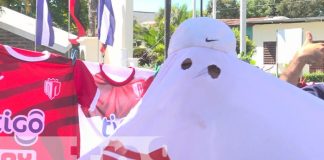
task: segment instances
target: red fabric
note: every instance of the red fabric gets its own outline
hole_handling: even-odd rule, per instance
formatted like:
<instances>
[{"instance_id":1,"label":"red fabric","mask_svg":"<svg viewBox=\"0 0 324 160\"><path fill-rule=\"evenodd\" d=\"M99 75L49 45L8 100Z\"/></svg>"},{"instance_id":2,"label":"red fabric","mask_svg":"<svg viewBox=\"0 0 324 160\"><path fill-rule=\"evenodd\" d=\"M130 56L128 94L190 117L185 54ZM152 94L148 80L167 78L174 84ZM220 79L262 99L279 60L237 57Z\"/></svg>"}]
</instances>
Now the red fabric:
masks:
<instances>
[{"instance_id":1,"label":"red fabric","mask_svg":"<svg viewBox=\"0 0 324 160\"><path fill-rule=\"evenodd\" d=\"M142 97L145 93L149 85L151 85L147 83L151 83L150 79L144 80L146 79L134 79L126 84L122 85L114 85L110 83L109 82L101 73L97 73L94 77L95 82L97 86L101 92L101 94L96 106L97 110L96 111L96 115L100 115L105 117L109 117L111 113L112 114L115 114L117 118L121 118L125 117L128 113L136 104Z\"/></svg>"},{"instance_id":2,"label":"red fabric","mask_svg":"<svg viewBox=\"0 0 324 160\"><path fill-rule=\"evenodd\" d=\"M137 71L135 68L131 68L131 72L120 81L116 81L107 75L113 75L117 72L125 72L126 69L122 67L119 68L117 67L113 69L113 73L107 73L102 69L110 66L106 65L101 65L97 63L90 63L85 66L89 69L96 69L90 72L92 73L96 73L92 75L93 79L89 78L86 82L88 84L92 83L94 85L87 85L93 90L83 88L82 90L87 92L83 94L78 93L79 97L84 97L85 100L79 99L80 104L87 106L83 111L87 117L95 116L108 117L113 114L118 118L124 118L143 96L147 90L153 80L153 71L151 76L141 76L141 72L137 73ZM94 93L94 88L99 91L98 99L96 103L94 103L95 106L89 108L96 108L90 112L89 112L87 108L94 100L90 98L87 99L86 97L93 97ZM81 84L78 79L75 81ZM87 96L86 93L91 93ZM86 70L85 68L81 70Z\"/></svg>"},{"instance_id":3,"label":"red fabric","mask_svg":"<svg viewBox=\"0 0 324 160\"><path fill-rule=\"evenodd\" d=\"M131 150L126 148L121 142L117 141L111 141L109 145L103 150L108 151L114 153L125 158L137 160L145 160L149 158L149 159L156 160L170 160L170 159L165 148L160 148L154 151L147 154L134 151ZM114 158L107 155L103 155L103 160L113 160Z\"/></svg>"},{"instance_id":4,"label":"red fabric","mask_svg":"<svg viewBox=\"0 0 324 160\"><path fill-rule=\"evenodd\" d=\"M59 159L76 159L79 153L73 152L77 155L71 155L71 147L78 148L74 151L78 151L79 143L79 129L78 112L77 108L78 104L76 91L81 93L84 86L78 85L79 89L75 87L73 66L71 60L59 55L51 54L47 60L34 62L30 62L18 59L9 54L2 44L0 47L0 71L2 79L0 81L0 117L4 114L11 113L9 117L11 122L7 129L11 127L11 133L4 133L3 122L4 118L0 119L0 150L6 149L16 150L27 149L35 151L38 159L54 160ZM14 135L21 134L12 129L13 120L18 117L26 117L29 122L31 120L29 115L31 111L35 111L39 117L43 111L43 119L36 119L44 122L44 130L38 134L38 139L35 144L31 144L28 148L24 147L15 140ZM13 50L21 55L27 56L31 58L36 58L43 55L41 52L36 52L12 47ZM91 77L91 73L79 75L78 73L76 77L79 80L83 80L87 77ZM20 129L26 121L22 120L19 124ZM88 94L94 93L90 91ZM38 113L39 109L42 112Z\"/></svg>"},{"instance_id":5,"label":"red fabric","mask_svg":"<svg viewBox=\"0 0 324 160\"><path fill-rule=\"evenodd\" d=\"M73 39L69 39L70 43L74 45L76 45L80 43L77 40L81 37L86 35L86 31L79 16L80 16L80 4L79 0L70 0L70 15L76 26L78 31L77 38Z\"/></svg>"},{"instance_id":6,"label":"red fabric","mask_svg":"<svg viewBox=\"0 0 324 160\"><path fill-rule=\"evenodd\" d=\"M78 37L75 39L69 39L70 43L74 45L80 44L79 43L77 40L80 38Z\"/></svg>"},{"instance_id":7,"label":"red fabric","mask_svg":"<svg viewBox=\"0 0 324 160\"><path fill-rule=\"evenodd\" d=\"M97 89L97 88L91 74L87 68L82 61L78 60L77 59L75 64L74 71L74 80L76 88L76 90L78 97L78 101L81 106L86 110L91 107L90 106L96 93ZM84 76L84 75L88 75L89 76Z\"/></svg>"},{"instance_id":8,"label":"red fabric","mask_svg":"<svg viewBox=\"0 0 324 160\"><path fill-rule=\"evenodd\" d=\"M300 88L304 88L303 87L307 86L306 79L307 78L301 77L299 80L298 84L296 85Z\"/></svg>"},{"instance_id":9,"label":"red fabric","mask_svg":"<svg viewBox=\"0 0 324 160\"><path fill-rule=\"evenodd\" d=\"M70 14L72 19L75 23L78 30L78 37L81 37L86 35L86 32L83 25L82 25L81 21L79 17L79 13L78 13L80 10L80 4L79 0L70 0Z\"/></svg>"},{"instance_id":10,"label":"red fabric","mask_svg":"<svg viewBox=\"0 0 324 160\"><path fill-rule=\"evenodd\" d=\"M101 54L104 55L105 55L106 49L107 47L108 46L100 42L101 43L100 50Z\"/></svg>"}]
</instances>

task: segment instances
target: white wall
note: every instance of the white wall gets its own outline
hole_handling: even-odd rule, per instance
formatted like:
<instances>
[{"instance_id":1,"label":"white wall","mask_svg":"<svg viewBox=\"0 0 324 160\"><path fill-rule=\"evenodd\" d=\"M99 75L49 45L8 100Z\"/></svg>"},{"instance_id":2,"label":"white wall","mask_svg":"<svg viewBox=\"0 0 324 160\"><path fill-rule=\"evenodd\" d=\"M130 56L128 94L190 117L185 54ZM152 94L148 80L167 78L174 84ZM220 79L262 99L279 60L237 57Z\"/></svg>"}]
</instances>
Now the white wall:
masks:
<instances>
[{"instance_id":1,"label":"white wall","mask_svg":"<svg viewBox=\"0 0 324 160\"><path fill-rule=\"evenodd\" d=\"M254 56L254 60L256 60L256 65L260 67L261 68L267 69L272 67L271 71L269 72L275 73L276 69L276 68L271 65L264 65L263 62L263 42L268 41L276 41L276 34L277 30L282 29L301 28L305 31L310 31L313 33L313 37L315 41L318 40L324 40L324 31L323 33L324 26L324 22L306 22L302 23L292 23L272 24L264 24L254 25L253 28L253 41L255 42L256 48L256 55Z\"/></svg>"},{"instance_id":2,"label":"white wall","mask_svg":"<svg viewBox=\"0 0 324 160\"><path fill-rule=\"evenodd\" d=\"M277 50L276 48L277 54L277 63L282 64L288 64L291 60L291 59L295 54L298 50L300 47L301 49L304 40L303 38L304 33L302 28L294 28L292 29L282 29L284 30L279 29L277 32Z\"/></svg>"},{"instance_id":3,"label":"white wall","mask_svg":"<svg viewBox=\"0 0 324 160\"><path fill-rule=\"evenodd\" d=\"M99 42L98 37L82 37L78 40L80 43L80 55L82 51L83 53L84 51L84 56L86 61L95 62L103 62L102 58L100 57L99 48Z\"/></svg>"}]
</instances>

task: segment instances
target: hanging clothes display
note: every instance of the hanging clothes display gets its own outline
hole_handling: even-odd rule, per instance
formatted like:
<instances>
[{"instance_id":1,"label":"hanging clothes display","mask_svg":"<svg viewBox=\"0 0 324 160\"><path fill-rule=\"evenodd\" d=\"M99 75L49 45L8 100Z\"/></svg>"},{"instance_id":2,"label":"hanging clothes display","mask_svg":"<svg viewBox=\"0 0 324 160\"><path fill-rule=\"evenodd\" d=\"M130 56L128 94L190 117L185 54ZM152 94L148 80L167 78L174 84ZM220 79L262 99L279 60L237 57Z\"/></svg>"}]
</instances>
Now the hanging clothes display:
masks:
<instances>
[{"instance_id":1,"label":"hanging clothes display","mask_svg":"<svg viewBox=\"0 0 324 160\"><path fill-rule=\"evenodd\" d=\"M80 151L81 155L80 159L89 159L95 157L100 158L102 153L101 153L103 146L111 135L115 132L116 129L122 121L128 114L133 107L140 101L151 83L153 79L154 73L152 70L137 68L132 68L120 67L109 65L99 65L98 63L81 61L77 61L77 63L84 63L77 66L84 66L76 68L78 70L89 70L92 76L87 83L93 83L93 85L86 85L91 86L95 88L87 90L95 90L96 92L92 102L90 101L85 102L84 100L87 100L87 93L78 92L79 102L84 105L89 105L85 107L81 105L79 111L80 117L81 149ZM84 81L79 81L76 77L76 86L84 84Z\"/></svg>"},{"instance_id":2,"label":"hanging clothes display","mask_svg":"<svg viewBox=\"0 0 324 160\"><path fill-rule=\"evenodd\" d=\"M78 111L77 107L78 101L76 90L83 90L91 95L91 91L87 91L86 83L75 87L74 76L78 74L78 80L86 82L90 73L86 70L78 70L79 73L75 72L71 60L59 55L51 54L48 52L36 52L12 47L4 45L0 45L0 73L1 73L0 88L0 155L23 155L32 159L40 159L53 160L62 159L69 160L76 159L79 155L79 130Z\"/></svg>"},{"instance_id":3,"label":"hanging clothes display","mask_svg":"<svg viewBox=\"0 0 324 160\"><path fill-rule=\"evenodd\" d=\"M153 79L154 72L146 69L118 67L76 60L74 66L71 59L47 52L36 52L12 47L5 45L0 45L0 155L24 155L33 159L46 159L50 160L63 159L67 160L71 159L88 159L92 157L101 157L102 146L108 138L113 133L123 119L142 97L151 83Z\"/></svg>"}]
</instances>

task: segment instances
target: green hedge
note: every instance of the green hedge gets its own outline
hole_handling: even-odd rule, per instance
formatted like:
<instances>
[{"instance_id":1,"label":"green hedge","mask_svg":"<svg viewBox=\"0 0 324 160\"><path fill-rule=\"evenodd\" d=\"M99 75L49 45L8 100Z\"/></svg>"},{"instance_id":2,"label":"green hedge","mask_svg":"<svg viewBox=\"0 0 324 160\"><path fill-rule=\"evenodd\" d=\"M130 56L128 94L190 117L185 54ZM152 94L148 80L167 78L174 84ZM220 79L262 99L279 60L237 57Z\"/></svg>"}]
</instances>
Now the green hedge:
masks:
<instances>
[{"instance_id":1,"label":"green hedge","mask_svg":"<svg viewBox=\"0 0 324 160\"><path fill-rule=\"evenodd\" d=\"M307 82L324 82L324 72L313 72L315 73L311 73L305 74L303 75Z\"/></svg>"}]
</instances>

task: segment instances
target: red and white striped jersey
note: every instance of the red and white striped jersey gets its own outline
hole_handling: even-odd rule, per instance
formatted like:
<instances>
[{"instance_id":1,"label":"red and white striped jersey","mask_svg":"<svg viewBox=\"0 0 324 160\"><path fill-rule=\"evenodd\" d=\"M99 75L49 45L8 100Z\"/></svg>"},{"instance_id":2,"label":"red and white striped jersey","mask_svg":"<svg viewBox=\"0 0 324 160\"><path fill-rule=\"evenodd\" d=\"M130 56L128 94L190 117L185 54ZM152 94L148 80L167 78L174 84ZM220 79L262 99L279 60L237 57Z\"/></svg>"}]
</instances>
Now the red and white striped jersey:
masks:
<instances>
[{"instance_id":1,"label":"red and white striped jersey","mask_svg":"<svg viewBox=\"0 0 324 160\"><path fill-rule=\"evenodd\" d=\"M87 87L81 89L75 86L74 76L78 76L78 78L86 79L88 71L77 70L76 73L71 60L59 55L53 54L46 52L36 52L12 47L4 45L0 45L0 139L0 157L4 159L22 155L31 159L77 159L79 152L79 124L77 104L78 104L77 92Z\"/></svg>"}]
</instances>

